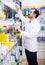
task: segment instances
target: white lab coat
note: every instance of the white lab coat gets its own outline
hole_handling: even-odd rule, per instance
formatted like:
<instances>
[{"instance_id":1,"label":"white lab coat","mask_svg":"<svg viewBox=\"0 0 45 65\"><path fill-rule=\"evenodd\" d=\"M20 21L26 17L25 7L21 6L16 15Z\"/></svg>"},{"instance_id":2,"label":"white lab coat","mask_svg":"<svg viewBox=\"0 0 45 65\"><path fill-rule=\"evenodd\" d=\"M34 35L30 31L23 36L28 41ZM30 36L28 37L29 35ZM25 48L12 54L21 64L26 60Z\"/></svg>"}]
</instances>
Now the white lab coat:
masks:
<instances>
[{"instance_id":1,"label":"white lab coat","mask_svg":"<svg viewBox=\"0 0 45 65\"><path fill-rule=\"evenodd\" d=\"M22 14L21 10L19 10L18 13L19 18L23 21L21 22L24 23L25 29L25 31L21 31L21 34L24 38L25 44L24 42L25 49L26 49L32 52L36 52L38 47L37 38L37 36L40 30L40 25L38 21L37 20L37 19L32 20L30 24L29 21L31 20L27 20Z\"/></svg>"}]
</instances>

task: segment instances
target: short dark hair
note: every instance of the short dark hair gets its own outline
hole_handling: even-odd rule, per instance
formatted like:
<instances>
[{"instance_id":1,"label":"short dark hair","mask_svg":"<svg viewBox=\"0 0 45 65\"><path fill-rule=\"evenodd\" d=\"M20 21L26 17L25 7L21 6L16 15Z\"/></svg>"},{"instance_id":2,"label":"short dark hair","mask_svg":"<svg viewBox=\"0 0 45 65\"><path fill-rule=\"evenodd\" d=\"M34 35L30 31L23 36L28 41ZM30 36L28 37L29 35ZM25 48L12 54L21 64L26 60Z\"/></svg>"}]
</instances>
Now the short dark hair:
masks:
<instances>
[{"instance_id":1,"label":"short dark hair","mask_svg":"<svg viewBox=\"0 0 45 65\"><path fill-rule=\"evenodd\" d=\"M39 15L39 11L35 8L31 8L31 10L35 10L34 13L35 15L36 13L36 17L35 17L36 19Z\"/></svg>"},{"instance_id":2,"label":"short dark hair","mask_svg":"<svg viewBox=\"0 0 45 65\"><path fill-rule=\"evenodd\" d=\"M34 12L36 15L35 19L36 18L39 16L39 12L36 8Z\"/></svg>"}]
</instances>

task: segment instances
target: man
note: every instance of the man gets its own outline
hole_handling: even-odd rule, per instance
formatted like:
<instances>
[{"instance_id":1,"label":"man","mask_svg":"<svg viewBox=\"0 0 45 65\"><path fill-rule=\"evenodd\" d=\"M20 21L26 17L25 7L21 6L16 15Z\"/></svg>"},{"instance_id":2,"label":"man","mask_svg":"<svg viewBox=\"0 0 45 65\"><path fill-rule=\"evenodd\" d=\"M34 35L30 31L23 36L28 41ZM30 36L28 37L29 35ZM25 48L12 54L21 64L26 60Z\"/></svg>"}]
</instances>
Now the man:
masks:
<instances>
[{"instance_id":1,"label":"man","mask_svg":"<svg viewBox=\"0 0 45 65\"><path fill-rule=\"evenodd\" d=\"M38 65L37 58L37 46L38 48L37 40L37 36L40 30L40 25L37 19L37 18L39 15L39 11L36 9L32 9L29 13L29 17L28 15L29 19L28 20L23 16L19 6L16 4L16 6L15 6L17 10L18 16L19 14L19 18L22 20L22 24L23 22L25 26L25 31L23 31L19 30L22 36L24 37L25 43L24 42L26 56L27 57L28 65Z\"/></svg>"}]
</instances>

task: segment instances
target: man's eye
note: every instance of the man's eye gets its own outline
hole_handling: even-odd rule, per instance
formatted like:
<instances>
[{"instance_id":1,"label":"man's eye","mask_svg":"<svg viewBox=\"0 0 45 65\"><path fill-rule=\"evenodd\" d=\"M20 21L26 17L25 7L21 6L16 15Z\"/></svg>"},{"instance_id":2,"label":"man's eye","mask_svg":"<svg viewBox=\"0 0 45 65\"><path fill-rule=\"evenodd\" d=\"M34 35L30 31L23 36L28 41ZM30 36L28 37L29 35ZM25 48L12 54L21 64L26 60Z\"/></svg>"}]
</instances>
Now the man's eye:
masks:
<instances>
[{"instance_id":1,"label":"man's eye","mask_svg":"<svg viewBox=\"0 0 45 65\"><path fill-rule=\"evenodd\" d=\"M32 13L31 10L30 13Z\"/></svg>"}]
</instances>

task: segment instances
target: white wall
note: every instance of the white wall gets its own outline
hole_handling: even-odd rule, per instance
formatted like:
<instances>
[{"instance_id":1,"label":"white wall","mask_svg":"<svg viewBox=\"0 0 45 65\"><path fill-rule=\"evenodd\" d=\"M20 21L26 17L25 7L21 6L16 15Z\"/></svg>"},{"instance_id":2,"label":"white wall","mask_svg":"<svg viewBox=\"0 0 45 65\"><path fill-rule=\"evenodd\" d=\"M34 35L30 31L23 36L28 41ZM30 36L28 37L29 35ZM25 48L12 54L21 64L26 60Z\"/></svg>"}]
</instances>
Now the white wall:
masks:
<instances>
[{"instance_id":1,"label":"white wall","mask_svg":"<svg viewBox=\"0 0 45 65\"><path fill-rule=\"evenodd\" d=\"M44 6L45 4L45 0L22 0L22 6Z\"/></svg>"},{"instance_id":2,"label":"white wall","mask_svg":"<svg viewBox=\"0 0 45 65\"><path fill-rule=\"evenodd\" d=\"M38 5L42 6L45 5L45 0L22 0L23 7L24 6L28 6L26 5L30 6L28 5L33 6L40 6Z\"/></svg>"}]
</instances>

